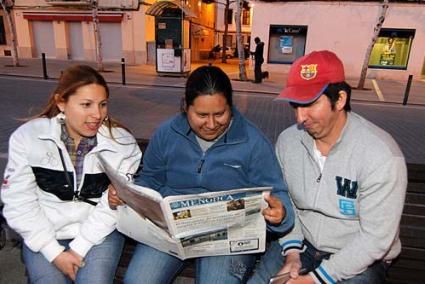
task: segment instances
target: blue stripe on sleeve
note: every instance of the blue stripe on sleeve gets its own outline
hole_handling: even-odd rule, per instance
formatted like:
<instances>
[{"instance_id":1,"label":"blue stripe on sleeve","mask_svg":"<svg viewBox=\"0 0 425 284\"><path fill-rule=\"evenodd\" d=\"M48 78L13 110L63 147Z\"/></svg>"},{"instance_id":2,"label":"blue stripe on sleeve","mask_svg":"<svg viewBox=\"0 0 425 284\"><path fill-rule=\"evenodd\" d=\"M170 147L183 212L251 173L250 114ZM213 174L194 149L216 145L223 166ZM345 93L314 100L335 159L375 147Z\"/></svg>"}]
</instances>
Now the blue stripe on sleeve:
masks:
<instances>
[{"instance_id":1,"label":"blue stripe on sleeve","mask_svg":"<svg viewBox=\"0 0 425 284\"><path fill-rule=\"evenodd\" d=\"M299 245L297 246L302 247L302 241L298 240L288 240L290 241L286 241L280 244L283 247L285 247L289 245Z\"/></svg>"},{"instance_id":2,"label":"blue stripe on sleeve","mask_svg":"<svg viewBox=\"0 0 425 284\"><path fill-rule=\"evenodd\" d=\"M336 284L336 282L325 270L321 265L318 269L321 274L326 278L326 280L333 284Z\"/></svg>"}]
</instances>

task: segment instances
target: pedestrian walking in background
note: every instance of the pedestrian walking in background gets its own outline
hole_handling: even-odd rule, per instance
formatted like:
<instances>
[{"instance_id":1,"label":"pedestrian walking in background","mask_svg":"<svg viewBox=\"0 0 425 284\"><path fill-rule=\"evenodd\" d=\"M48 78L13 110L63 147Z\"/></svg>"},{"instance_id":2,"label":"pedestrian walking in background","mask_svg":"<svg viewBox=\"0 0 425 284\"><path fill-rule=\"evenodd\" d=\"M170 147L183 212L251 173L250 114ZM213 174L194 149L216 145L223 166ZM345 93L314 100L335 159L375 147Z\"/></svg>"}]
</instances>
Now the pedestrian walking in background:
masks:
<instances>
[{"instance_id":1,"label":"pedestrian walking in background","mask_svg":"<svg viewBox=\"0 0 425 284\"><path fill-rule=\"evenodd\" d=\"M264 42L261 42L260 38L259 37L255 37L254 42L256 43L256 47L254 52L250 52L252 53L250 54L254 56L254 72L255 78L254 83L261 83L263 78L263 73L261 67L264 61L263 53L264 51Z\"/></svg>"}]
</instances>

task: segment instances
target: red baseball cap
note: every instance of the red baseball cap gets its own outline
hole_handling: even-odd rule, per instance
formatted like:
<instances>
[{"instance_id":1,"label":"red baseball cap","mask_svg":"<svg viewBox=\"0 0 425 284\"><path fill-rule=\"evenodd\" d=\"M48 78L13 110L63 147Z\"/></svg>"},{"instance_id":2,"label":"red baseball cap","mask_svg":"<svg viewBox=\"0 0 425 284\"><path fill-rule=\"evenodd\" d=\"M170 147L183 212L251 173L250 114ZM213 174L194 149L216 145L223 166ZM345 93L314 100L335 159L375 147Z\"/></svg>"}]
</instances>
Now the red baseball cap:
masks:
<instances>
[{"instance_id":1,"label":"red baseball cap","mask_svg":"<svg viewBox=\"0 0 425 284\"><path fill-rule=\"evenodd\" d=\"M308 104L314 101L320 97L330 83L336 83L345 81L344 68L342 62L334 53L327 50L323 50L321 51L314 51L298 59L293 63L289 72L286 89L284 89L276 99L279 100L283 100L300 104Z\"/></svg>"}]
</instances>

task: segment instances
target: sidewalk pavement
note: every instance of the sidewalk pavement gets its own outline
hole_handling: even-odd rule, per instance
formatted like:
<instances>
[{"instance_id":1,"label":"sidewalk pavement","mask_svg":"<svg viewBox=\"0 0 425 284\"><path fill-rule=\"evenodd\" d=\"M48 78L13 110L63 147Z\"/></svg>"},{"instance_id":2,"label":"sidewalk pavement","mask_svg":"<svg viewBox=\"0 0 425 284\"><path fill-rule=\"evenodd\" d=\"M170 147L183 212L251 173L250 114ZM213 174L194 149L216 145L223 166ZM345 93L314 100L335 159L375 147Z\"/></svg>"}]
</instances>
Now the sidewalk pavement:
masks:
<instances>
[{"instance_id":1,"label":"sidewalk pavement","mask_svg":"<svg viewBox=\"0 0 425 284\"><path fill-rule=\"evenodd\" d=\"M212 64L221 68L225 71L232 80L233 87L236 92L253 93L262 93L272 95L277 95L284 87L286 83L287 74L283 72L270 71L268 79L264 80L262 84L254 84L250 81L239 81L239 68L237 59L227 59L228 63L221 63L220 60L215 60ZM392 80L378 80L366 79L365 90L359 90L353 89L352 100L357 101L364 101L401 104L404 99L407 82ZM126 76L126 84L133 85L163 86L183 88L186 80L184 77L160 76L156 73L156 69L155 65L148 65L138 65L126 66L125 70ZM0 57L0 75L24 76L28 77L43 78L43 72L41 59L20 59L22 67L12 67L12 58ZM50 79L55 79L59 78L61 71L74 64L86 64L96 68L96 62L47 59L47 74ZM425 81L414 80L410 89L408 100L408 105L425 105ZM102 73L108 83L122 84L122 72L120 63L105 63L104 66L106 71ZM192 62L191 70L195 70L199 66L208 64L208 61ZM353 87L357 86L358 78L347 78L347 82ZM254 78L253 69L247 65L247 72L248 78Z\"/></svg>"}]
</instances>

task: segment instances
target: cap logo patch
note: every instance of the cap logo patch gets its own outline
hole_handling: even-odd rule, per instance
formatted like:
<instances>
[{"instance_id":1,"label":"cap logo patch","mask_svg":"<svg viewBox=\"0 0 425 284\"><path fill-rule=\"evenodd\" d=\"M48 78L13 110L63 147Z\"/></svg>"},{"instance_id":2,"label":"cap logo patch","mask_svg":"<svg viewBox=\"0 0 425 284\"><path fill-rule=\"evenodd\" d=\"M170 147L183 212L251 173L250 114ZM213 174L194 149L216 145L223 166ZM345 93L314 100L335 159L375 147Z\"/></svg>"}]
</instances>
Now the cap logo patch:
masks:
<instances>
[{"instance_id":1,"label":"cap logo patch","mask_svg":"<svg viewBox=\"0 0 425 284\"><path fill-rule=\"evenodd\" d=\"M317 64L311 64L307 65L301 65L301 69L300 74L302 79L306 80L310 80L315 78L317 74Z\"/></svg>"}]
</instances>

